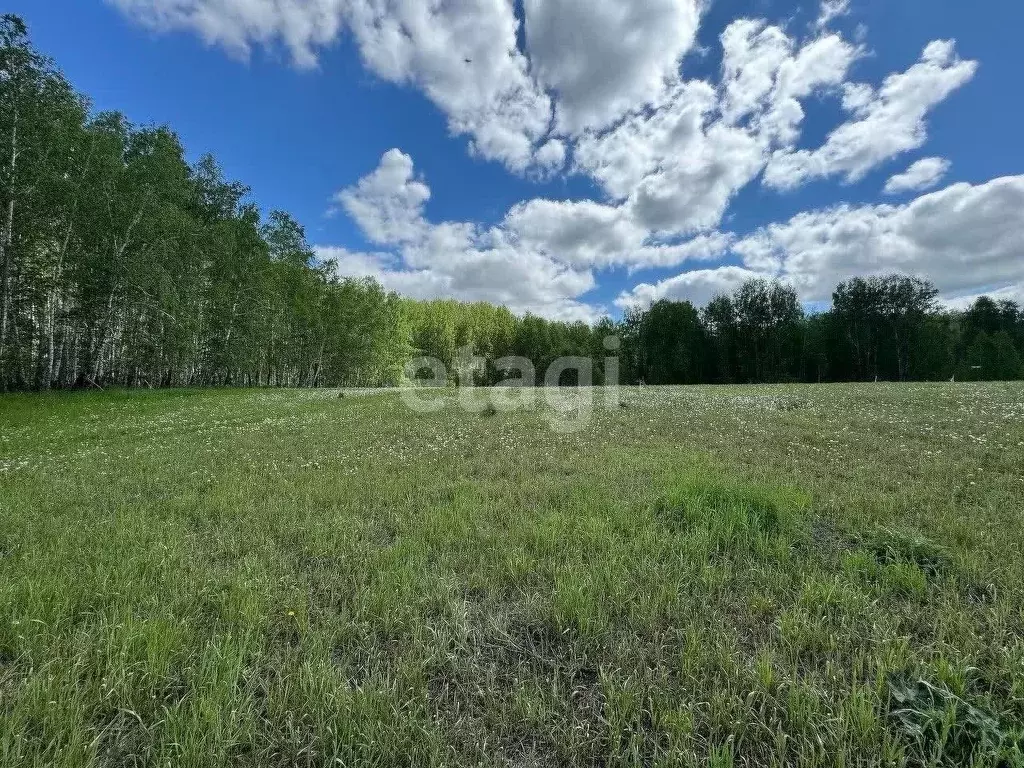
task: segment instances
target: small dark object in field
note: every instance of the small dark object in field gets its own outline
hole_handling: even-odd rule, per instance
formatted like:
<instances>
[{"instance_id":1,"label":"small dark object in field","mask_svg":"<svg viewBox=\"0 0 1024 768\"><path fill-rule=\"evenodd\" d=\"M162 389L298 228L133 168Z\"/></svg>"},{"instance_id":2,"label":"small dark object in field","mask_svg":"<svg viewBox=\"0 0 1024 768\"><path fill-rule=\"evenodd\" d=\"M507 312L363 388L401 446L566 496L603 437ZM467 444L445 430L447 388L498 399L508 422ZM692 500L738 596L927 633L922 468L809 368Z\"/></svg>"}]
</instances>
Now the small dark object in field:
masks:
<instances>
[{"instance_id":1,"label":"small dark object in field","mask_svg":"<svg viewBox=\"0 0 1024 768\"><path fill-rule=\"evenodd\" d=\"M482 410L481 415L485 417L490 417L495 416L498 412L493 404L489 404Z\"/></svg>"},{"instance_id":2,"label":"small dark object in field","mask_svg":"<svg viewBox=\"0 0 1024 768\"><path fill-rule=\"evenodd\" d=\"M618 406L622 409L627 409L631 407L630 403L624 402L620 402Z\"/></svg>"},{"instance_id":3,"label":"small dark object in field","mask_svg":"<svg viewBox=\"0 0 1024 768\"><path fill-rule=\"evenodd\" d=\"M346 396L344 392L342 392L338 394L338 399L344 399Z\"/></svg>"}]
</instances>

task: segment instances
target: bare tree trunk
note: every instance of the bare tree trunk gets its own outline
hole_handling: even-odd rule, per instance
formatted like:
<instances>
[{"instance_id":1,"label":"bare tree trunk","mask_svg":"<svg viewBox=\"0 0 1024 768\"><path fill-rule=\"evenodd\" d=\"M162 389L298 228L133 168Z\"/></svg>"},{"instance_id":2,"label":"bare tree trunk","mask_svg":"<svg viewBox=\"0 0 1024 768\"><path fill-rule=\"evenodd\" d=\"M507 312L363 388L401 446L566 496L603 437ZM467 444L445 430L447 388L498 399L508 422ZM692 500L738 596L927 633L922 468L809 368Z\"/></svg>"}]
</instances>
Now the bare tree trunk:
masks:
<instances>
[{"instance_id":1,"label":"bare tree trunk","mask_svg":"<svg viewBox=\"0 0 1024 768\"><path fill-rule=\"evenodd\" d=\"M11 256L10 252L13 241L13 230L15 207L15 179L17 156L17 127L18 113L15 105L11 137L9 170L10 178L9 198L6 214L6 219L0 242L0 366L2 366L6 347L8 324L8 317L10 312L11 296L10 274L11 270Z\"/></svg>"},{"instance_id":2,"label":"bare tree trunk","mask_svg":"<svg viewBox=\"0 0 1024 768\"><path fill-rule=\"evenodd\" d=\"M51 369L50 374L52 382L56 382L58 386L61 386L62 377L65 365L65 360L67 341L67 328L65 325L61 330L61 335L60 344L55 353L54 363L51 364Z\"/></svg>"},{"instance_id":3,"label":"bare tree trunk","mask_svg":"<svg viewBox=\"0 0 1024 768\"><path fill-rule=\"evenodd\" d=\"M315 363L314 372L312 378L312 387L319 387L319 383L323 365L323 359L326 340L322 340L320 346L317 358Z\"/></svg>"}]
</instances>

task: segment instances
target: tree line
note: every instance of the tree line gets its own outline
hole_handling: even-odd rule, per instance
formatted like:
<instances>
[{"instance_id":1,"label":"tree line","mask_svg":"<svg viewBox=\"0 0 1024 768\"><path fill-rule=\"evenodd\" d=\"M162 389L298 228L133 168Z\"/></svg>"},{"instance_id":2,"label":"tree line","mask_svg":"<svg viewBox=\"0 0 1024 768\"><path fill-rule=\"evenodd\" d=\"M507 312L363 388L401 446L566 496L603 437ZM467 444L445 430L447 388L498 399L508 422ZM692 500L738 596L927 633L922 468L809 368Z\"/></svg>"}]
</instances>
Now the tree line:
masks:
<instances>
[{"instance_id":1,"label":"tree line","mask_svg":"<svg viewBox=\"0 0 1024 768\"><path fill-rule=\"evenodd\" d=\"M407 328L401 300L372 282L337 278L331 264L317 262L300 225L285 212L276 211L263 218L244 185L226 179L211 155L190 166L178 137L168 127L138 127L116 113L90 114L88 100L74 91L53 62L33 49L22 20L9 14L0 19L0 359L0 389L118 385L127 386L387 384L398 380L407 351Z\"/></svg>"},{"instance_id":2,"label":"tree line","mask_svg":"<svg viewBox=\"0 0 1024 768\"><path fill-rule=\"evenodd\" d=\"M1016 303L981 298L965 313L940 309L935 288L923 280L899 275L851 280L837 287L830 311L807 315L792 288L777 281L753 280L699 309L690 303L666 301L591 325L517 316L502 306L403 299L371 280L339 277L334 263L317 259L299 222L281 210L263 216L243 184L227 179L210 154L190 164L178 136L167 126L136 126L116 112L92 113L88 99L74 90L53 61L35 50L19 17L0 17L0 391L112 386L387 386L401 383L411 357L434 356L454 371L460 348L471 347L489 362L475 382L490 385L502 379L494 363L503 356L528 357L542 374L557 357L576 356L595 360L595 383L603 383L605 357L618 354L623 383L677 384L681 383L1021 378L1024 349L1024 314ZM609 353L604 340L617 337L621 348Z\"/></svg>"},{"instance_id":3,"label":"tree line","mask_svg":"<svg viewBox=\"0 0 1024 768\"><path fill-rule=\"evenodd\" d=\"M448 301L405 302L415 353L441 359L449 372L459 371L458 350L467 347L488 360L487 371L474 374L475 384L498 384L503 374L492 364L505 355L525 357L535 365L539 380L554 360L565 355L592 359L595 384L605 383L605 358L617 356L620 383L674 384L888 381L1011 380L1024 378L1024 312L1016 302L981 296L965 312L941 308L936 288L928 281L903 274L846 280L835 288L829 310L807 314L792 287L778 280L749 279L729 295L718 295L702 308L687 301L662 300L645 309L628 310L619 322L606 318L595 324L554 322L530 315L519 319L504 307ZM610 337L616 340L610 352L604 342Z\"/></svg>"},{"instance_id":4,"label":"tree line","mask_svg":"<svg viewBox=\"0 0 1024 768\"><path fill-rule=\"evenodd\" d=\"M829 311L805 314L793 288L776 280L750 279L730 295L717 296L700 310L688 302L659 301L647 310L627 313L622 323L627 379L652 383L717 383L969 380L1012 380L1024 378L1024 314L1017 302L980 297L964 312L943 309L938 302L938 291L930 282L911 276L895 274L865 278L854 278L836 286Z\"/></svg>"}]
</instances>

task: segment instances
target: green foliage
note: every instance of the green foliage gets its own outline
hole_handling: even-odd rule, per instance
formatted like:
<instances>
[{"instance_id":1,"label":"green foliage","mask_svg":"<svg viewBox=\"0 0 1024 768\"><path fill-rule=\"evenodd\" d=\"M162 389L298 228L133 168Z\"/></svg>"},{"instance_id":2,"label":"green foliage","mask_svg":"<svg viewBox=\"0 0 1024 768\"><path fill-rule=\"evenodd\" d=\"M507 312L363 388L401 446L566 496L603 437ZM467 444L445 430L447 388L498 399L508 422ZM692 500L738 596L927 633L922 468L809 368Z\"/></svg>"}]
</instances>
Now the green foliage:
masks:
<instances>
[{"instance_id":1,"label":"green foliage","mask_svg":"<svg viewBox=\"0 0 1024 768\"><path fill-rule=\"evenodd\" d=\"M890 703L889 716L895 728L910 745L912 765L957 768L970 765L987 766L999 768L1019 765L1024 757L1019 740L1005 731L998 719L970 704L943 687L934 685L925 680L910 680L895 674L888 681Z\"/></svg>"},{"instance_id":2,"label":"green foliage","mask_svg":"<svg viewBox=\"0 0 1024 768\"><path fill-rule=\"evenodd\" d=\"M942 547L920 535L907 534L888 529L883 529L860 537L860 544L881 564L907 563L918 568L930 579L934 579L946 573L951 567L951 560L948 552Z\"/></svg>"},{"instance_id":3,"label":"green foliage","mask_svg":"<svg viewBox=\"0 0 1024 768\"><path fill-rule=\"evenodd\" d=\"M708 372L708 341L697 311L690 302L673 302L662 300L653 305L643 315L639 328L637 341L639 364L644 373L643 377L646 382L652 384L693 384L705 380Z\"/></svg>"},{"instance_id":4,"label":"green foliage","mask_svg":"<svg viewBox=\"0 0 1024 768\"><path fill-rule=\"evenodd\" d=\"M833 294L833 314L842 327L852 355L852 375L860 380L883 375L900 380L912 377L912 353L920 331L929 315L934 312L938 292L932 284L917 278L895 274L882 277L855 278L838 286Z\"/></svg>"},{"instance_id":5,"label":"green foliage","mask_svg":"<svg viewBox=\"0 0 1024 768\"><path fill-rule=\"evenodd\" d=\"M0 123L0 208L4 215L0 235L0 389L94 386L394 384L408 355L408 333L397 299L371 282L337 279L332 265L318 263L300 225L286 213L274 211L264 224L241 183L225 181L213 157L205 156L192 168L176 135L168 127L136 128L117 112L88 116L84 99L75 94L53 64L33 50L20 19L6 15L0 27L0 106L6 112Z\"/></svg>"}]
</instances>

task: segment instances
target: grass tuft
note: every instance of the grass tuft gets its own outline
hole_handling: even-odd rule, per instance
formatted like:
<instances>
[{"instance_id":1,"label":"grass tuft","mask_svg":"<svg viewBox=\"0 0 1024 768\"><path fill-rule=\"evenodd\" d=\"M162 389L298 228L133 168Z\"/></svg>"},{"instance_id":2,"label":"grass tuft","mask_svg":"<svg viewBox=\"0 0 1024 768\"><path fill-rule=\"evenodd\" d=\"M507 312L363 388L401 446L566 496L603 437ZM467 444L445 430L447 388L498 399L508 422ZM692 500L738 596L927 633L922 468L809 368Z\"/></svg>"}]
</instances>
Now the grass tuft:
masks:
<instances>
[{"instance_id":1,"label":"grass tuft","mask_svg":"<svg viewBox=\"0 0 1024 768\"><path fill-rule=\"evenodd\" d=\"M952 560L948 551L943 547L918 534L908 534L885 528L876 531L861 537L861 544L880 565L909 564L921 570L929 580L934 580L948 573L952 566Z\"/></svg>"},{"instance_id":2,"label":"grass tuft","mask_svg":"<svg viewBox=\"0 0 1024 768\"><path fill-rule=\"evenodd\" d=\"M807 495L795 489L777 487L707 474L680 475L672 484L659 505L661 516L673 530L686 536L705 538L717 552L750 548L769 541L791 536L802 523L802 514L810 504Z\"/></svg>"}]
</instances>

